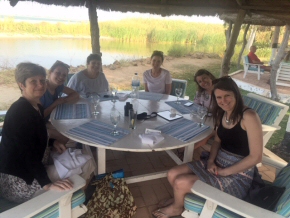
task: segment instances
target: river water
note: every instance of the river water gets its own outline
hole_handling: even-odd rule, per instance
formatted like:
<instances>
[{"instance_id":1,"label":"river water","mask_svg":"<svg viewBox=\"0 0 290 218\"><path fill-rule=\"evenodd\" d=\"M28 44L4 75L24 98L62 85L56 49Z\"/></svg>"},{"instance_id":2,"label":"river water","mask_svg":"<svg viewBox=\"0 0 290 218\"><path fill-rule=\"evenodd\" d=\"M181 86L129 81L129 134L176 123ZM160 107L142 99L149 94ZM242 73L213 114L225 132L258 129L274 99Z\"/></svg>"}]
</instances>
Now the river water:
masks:
<instances>
[{"instance_id":1,"label":"river water","mask_svg":"<svg viewBox=\"0 0 290 218\"><path fill-rule=\"evenodd\" d=\"M87 56L91 53L91 43L90 39L76 39L70 38L50 39L28 38L1 38L0 43L0 67L15 67L19 62L28 61L39 64L48 69L56 60L60 60L72 66L85 65ZM109 40L101 40L100 45L101 43L102 60L104 65L108 65L117 60L129 60L149 57L153 50L161 50L166 54L171 45L165 44L136 43L132 43Z\"/></svg>"}]
</instances>

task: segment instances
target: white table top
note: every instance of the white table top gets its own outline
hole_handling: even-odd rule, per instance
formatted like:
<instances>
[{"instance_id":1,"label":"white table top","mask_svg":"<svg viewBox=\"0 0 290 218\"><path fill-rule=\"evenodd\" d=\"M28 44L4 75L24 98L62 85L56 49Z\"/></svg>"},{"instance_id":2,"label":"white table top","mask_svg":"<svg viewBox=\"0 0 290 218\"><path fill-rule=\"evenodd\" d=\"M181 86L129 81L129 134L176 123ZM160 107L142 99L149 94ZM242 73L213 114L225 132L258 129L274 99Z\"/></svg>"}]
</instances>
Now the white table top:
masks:
<instances>
[{"instance_id":1,"label":"white table top","mask_svg":"<svg viewBox=\"0 0 290 218\"><path fill-rule=\"evenodd\" d=\"M177 148L184 147L192 143L198 142L207 136L212 132L211 128L201 134L188 143L183 142L171 136L165 134L161 134L166 138L161 142L156 145L151 146L151 145L142 144L139 134L143 134L146 128L153 129L157 127L165 124L170 122L158 116L144 121L137 121L135 130L129 129L129 118L124 116L124 107L127 102L131 102L130 97L125 101L117 101L115 104L116 109L120 112L121 116L121 120L118 125L118 127L121 127L130 131L128 135L116 142L110 145L106 146L94 143L91 142L66 133L66 131L79 126L85 123L89 122L96 118L82 119L78 119L56 120L54 118L56 109L51 113L51 121L58 131L69 138L75 141L95 147L108 149L125 151L144 152L160 151L169 150ZM156 101L142 100L138 99L139 103L138 114L143 112L147 112L147 114L151 114L153 112L158 112L171 109L171 107L164 102L176 100L176 96L164 95L160 101ZM110 111L113 106L113 102L109 101L104 101L99 104L97 109L100 113L97 115L96 119L102 122L111 124L110 117ZM87 99L80 99L78 103L87 103ZM182 116L187 119L192 119L190 115L188 114ZM206 122L207 126L211 122L209 118Z\"/></svg>"}]
</instances>

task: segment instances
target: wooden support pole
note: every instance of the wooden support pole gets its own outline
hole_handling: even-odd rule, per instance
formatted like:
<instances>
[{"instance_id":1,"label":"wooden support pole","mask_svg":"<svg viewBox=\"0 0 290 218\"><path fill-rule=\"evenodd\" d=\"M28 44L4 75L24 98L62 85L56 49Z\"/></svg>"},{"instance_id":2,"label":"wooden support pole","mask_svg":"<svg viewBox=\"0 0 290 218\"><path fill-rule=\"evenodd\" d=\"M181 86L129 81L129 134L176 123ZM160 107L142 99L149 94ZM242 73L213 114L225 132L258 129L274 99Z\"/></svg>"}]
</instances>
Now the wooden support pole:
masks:
<instances>
[{"instance_id":1,"label":"wooden support pole","mask_svg":"<svg viewBox=\"0 0 290 218\"><path fill-rule=\"evenodd\" d=\"M278 70L280 62L281 62L284 56L285 50L288 44L289 36L290 32L289 25L286 25L285 30L285 31L281 45L275 58L272 65L270 79L270 83L271 99L277 101L279 100L279 97L277 92L276 83L277 70Z\"/></svg>"},{"instance_id":2,"label":"wooden support pole","mask_svg":"<svg viewBox=\"0 0 290 218\"><path fill-rule=\"evenodd\" d=\"M270 63L272 64L273 61L276 55L276 54L278 47L278 43L280 30L280 26L275 26L274 35L273 33L272 42L272 55L271 53Z\"/></svg>"},{"instance_id":3,"label":"wooden support pole","mask_svg":"<svg viewBox=\"0 0 290 218\"><path fill-rule=\"evenodd\" d=\"M91 40L92 48L92 53L95 54L100 54L101 56L100 47L100 43L99 38L100 38L98 22L97 10L95 9L97 8L96 1L92 0L89 0L87 1L88 5L88 11L90 23Z\"/></svg>"},{"instance_id":4,"label":"wooden support pole","mask_svg":"<svg viewBox=\"0 0 290 218\"><path fill-rule=\"evenodd\" d=\"M248 31L248 30L250 26L250 24L247 24L245 29L244 31L243 40L243 44L241 50L239 54L238 61L238 67L240 67L240 64L241 60L245 47L247 43L247 36L246 38Z\"/></svg>"},{"instance_id":5,"label":"wooden support pole","mask_svg":"<svg viewBox=\"0 0 290 218\"><path fill-rule=\"evenodd\" d=\"M224 76L228 75L230 68L230 60L234 53L234 50L236 43L240 30L242 24L245 16L246 12L245 10L239 10L232 32L229 42L227 45L227 47L224 58L223 59L220 76Z\"/></svg>"}]
</instances>

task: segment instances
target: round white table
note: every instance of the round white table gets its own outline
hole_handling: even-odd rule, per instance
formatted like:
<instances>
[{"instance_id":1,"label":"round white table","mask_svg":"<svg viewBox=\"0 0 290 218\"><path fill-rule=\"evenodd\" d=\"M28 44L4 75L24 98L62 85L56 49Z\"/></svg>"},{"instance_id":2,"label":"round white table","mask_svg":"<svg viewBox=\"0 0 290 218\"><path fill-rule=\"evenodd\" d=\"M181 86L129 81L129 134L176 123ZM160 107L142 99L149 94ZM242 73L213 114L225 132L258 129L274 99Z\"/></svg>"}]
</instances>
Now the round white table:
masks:
<instances>
[{"instance_id":1,"label":"round white table","mask_svg":"<svg viewBox=\"0 0 290 218\"><path fill-rule=\"evenodd\" d=\"M84 119L62 119L58 120L54 119L55 115L56 109L51 113L51 121L57 130L72 140L79 142L85 145L93 146L97 148L97 173L100 174L105 173L106 169L106 149L135 152L143 152L166 151L177 164L180 164L188 162L192 160L194 148L194 143L199 141L208 136L212 132L211 128L197 136L187 143L166 134L161 134L164 136L164 140L155 145L142 144L142 142L138 135L145 133L146 128L152 129L170 122L158 116L147 120L140 121L138 120L136 124L136 129L129 129L129 117L124 117L124 107L127 102L131 102L132 99L129 98L125 101L117 101L114 103L109 100L100 102L97 108L99 112L98 116ZM68 133L69 130L95 119L105 123L111 124L110 117L110 112L114 104L116 109L121 113L121 119L117 126L128 130L131 132L121 139L114 143L109 145L104 145L93 143L92 141L84 139ZM142 100L138 98L138 114L144 112L150 114L153 112L158 112L168 110L170 111L171 107L164 101L176 101L176 96L164 95L163 96L160 101ZM156 173L139 176L126 179L127 183L139 182L142 181L159 178L166 176L166 172L159 174ZM185 153L183 163L172 151L172 149L180 148L185 146ZM76 104L85 104L90 105L87 99L81 99ZM194 119L188 114L183 114L183 117L187 119ZM209 124L210 120L208 119L205 124Z\"/></svg>"}]
</instances>

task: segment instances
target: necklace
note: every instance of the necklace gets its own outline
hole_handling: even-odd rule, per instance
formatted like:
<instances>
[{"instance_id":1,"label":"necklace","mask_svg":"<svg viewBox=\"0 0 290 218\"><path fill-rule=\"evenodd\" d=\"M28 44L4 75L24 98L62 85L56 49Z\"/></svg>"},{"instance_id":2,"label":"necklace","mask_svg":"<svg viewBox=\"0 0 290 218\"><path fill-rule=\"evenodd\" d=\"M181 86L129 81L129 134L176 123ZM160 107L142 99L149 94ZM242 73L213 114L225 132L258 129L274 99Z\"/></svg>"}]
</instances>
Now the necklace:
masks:
<instances>
[{"instance_id":1,"label":"necklace","mask_svg":"<svg viewBox=\"0 0 290 218\"><path fill-rule=\"evenodd\" d=\"M225 112L225 121L227 125L231 125L232 124L232 120L228 119L227 118L227 112Z\"/></svg>"}]
</instances>

